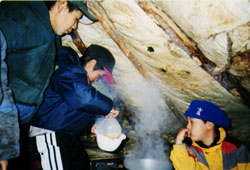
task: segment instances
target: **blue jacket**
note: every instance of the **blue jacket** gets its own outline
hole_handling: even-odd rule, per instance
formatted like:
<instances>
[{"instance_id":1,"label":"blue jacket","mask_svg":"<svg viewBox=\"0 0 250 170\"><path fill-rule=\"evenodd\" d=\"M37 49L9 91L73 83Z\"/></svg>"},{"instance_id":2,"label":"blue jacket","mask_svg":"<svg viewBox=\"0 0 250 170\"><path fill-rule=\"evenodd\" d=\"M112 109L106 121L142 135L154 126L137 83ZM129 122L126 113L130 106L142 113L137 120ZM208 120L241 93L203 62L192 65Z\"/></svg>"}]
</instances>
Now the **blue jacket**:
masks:
<instances>
[{"instance_id":1,"label":"blue jacket","mask_svg":"<svg viewBox=\"0 0 250 170\"><path fill-rule=\"evenodd\" d=\"M7 44L1 30L0 31L0 160L5 160L19 156L20 152L19 149L19 128L17 110L14 103L12 96L12 92L11 89L7 87L8 80L7 77L7 66L5 61Z\"/></svg>"},{"instance_id":2,"label":"blue jacket","mask_svg":"<svg viewBox=\"0 0 250 170\"><path fill-rule=\"evenodd\" d=\"M56 62L56 69L52 77L51 83L45 93L45 98L37 114L32 122L34 126L56 131L66 132L70 134L75 134L79 133L85 129L96 114L102 115L106 115L111 111L113 104L112 100L105 96L99 92L92 86L88 84L87 72L81 64L78 56L75 51L68 47L62 47L58 53L58 58Z\"/></svg>"},{"instance_id":3,"label":"blue jacket","mask_svg":"<svg viewBox=\"0 0 250 170\"><path fill-rule=\"evenodd\" d=\"M13 90L15 102L28 106L33 106L34 110L39 108L39 106L43 99L44 92L48 85L54 70L55 58L57 48L60 48L60 37L56 36L51 26L48 9L43 1L30 2L30 1L5 1L0 3L0 30L2 30L7 42L7 63L9 71L9 87ZM23 123L29 122L36 112L34 111L29 115L24 115L24 111L19 109L20 116Z\"/></svg>"}]
</instances>

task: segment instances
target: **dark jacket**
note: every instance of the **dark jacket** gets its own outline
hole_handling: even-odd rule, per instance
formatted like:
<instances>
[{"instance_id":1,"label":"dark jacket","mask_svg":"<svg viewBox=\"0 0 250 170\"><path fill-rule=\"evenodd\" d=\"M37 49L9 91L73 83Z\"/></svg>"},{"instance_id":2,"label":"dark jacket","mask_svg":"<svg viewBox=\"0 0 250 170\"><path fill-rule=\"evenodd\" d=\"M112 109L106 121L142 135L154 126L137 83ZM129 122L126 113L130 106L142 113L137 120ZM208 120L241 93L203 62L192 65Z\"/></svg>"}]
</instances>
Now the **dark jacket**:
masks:
<instances>
[{"instance_id":1,"label":"dark jacket","mask_svg":"<svg viewBox=\"0 0 250 170\"><path fill-rule=\"evenodd\" d=\"M0 27L7 41L7 63L9 71L9 86L13 91L15 101L21 104L32 106L33 105L37 110L43 98L43 94L49 83L52 74L54 70L54 62L56 53L56 49L60 47L60 38L55 35L51 26L49 16L49 12L44 2L40 1L32 2L27 1L17 2L19 1L13 2L9 1L0 3ZM35 113L33 112L22 122L24 123L29 122ZM22 109L18 111L22 113Z\"/></svg>"},{"instance_id":2,"label":"dark jacket","mask_svg":"<svg viewBox=\"0 0 250 170\"><path fill-rule=\"evenodd\" d=\"M20 153L19 148L19 128L17 110L13 101L11 89L10 90L7 86L8 81L7 76L7 66L5 61L7 44L1 30L0 31L0 160L5 160L19 156Z\"/></svg>"},{"instance_id":3,"label":"dark jacket","mask_svg":"<svg viewBox=\"0 0 250 170\"><path fill-rule=\"evenodd\" d=\"M88 84L87 72L81 64L78 56L75 51L68 47L62 47L58 53L58 59L56 63L56 69L52 77L51 83L46 91L45 95L45 99L31 124L35 126L55 131L66 132L70 134L76 134L82 132L88 125L93 119L95 114L102 115L106 115L111 111L113 104L112 100L105 96L99 92L92 86Z\"/></svg>"}]
</instances>

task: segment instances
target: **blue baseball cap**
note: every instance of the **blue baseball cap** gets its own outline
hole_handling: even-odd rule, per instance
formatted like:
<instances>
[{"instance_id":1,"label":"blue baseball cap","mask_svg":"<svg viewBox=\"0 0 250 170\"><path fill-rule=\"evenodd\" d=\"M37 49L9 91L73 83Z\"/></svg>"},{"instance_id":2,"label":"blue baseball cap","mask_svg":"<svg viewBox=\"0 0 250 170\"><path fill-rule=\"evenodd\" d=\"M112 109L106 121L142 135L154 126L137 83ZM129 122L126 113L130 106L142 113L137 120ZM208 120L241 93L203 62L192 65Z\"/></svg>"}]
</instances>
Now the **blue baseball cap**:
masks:
<instances>
[{"instance_id":1,"label":"blue baseball cap","mask_svg":"<svg viewBox=\"0 0 250 170\"><path fill-rule=\"evenodd\" d=\"M193 100L190 104L184 115L187 117L187 116L199 119L206 120L207 120L221 126L225 128L228 128L230 125L230 121L223 111L218 107L214 104L210 102L201 100Z\"/></svg>"}]
</instances>

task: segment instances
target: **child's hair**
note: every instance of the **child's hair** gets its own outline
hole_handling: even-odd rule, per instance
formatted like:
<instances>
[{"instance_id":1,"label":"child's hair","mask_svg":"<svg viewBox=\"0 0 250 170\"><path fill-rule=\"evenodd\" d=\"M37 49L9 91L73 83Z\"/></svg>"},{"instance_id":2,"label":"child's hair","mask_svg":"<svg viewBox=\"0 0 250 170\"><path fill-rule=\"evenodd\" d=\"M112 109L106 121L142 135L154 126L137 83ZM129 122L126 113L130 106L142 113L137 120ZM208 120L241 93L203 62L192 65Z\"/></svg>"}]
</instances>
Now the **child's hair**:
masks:
<instances>
[{"instance_id":1,"label":"child's hair","mask_svg":"<svg viewBox=\"0 0 250 170\"><path fill-rule=\"evenodd\" d=\"M90 60L95 59L97 63L96 64L94 70L99 70L97 69L104 70L104 66L111 74L113 68L115 64L115 59L111 52L106 48L99 45L93 44L91 44L86 50L83 55L80 59L81 62L84 67Z\"/></svg>"},{"instance_id":2,"label":"child's hair","mask_svg":"<svg viewBox=\"0 0 250 170\"><path fill-rule=\"evenodd\" d=\"M84 55L80 57L80 59L82 66L85 66L89 61L93 59L94 58L92 58L88 56ZM94 70L98 70L99 69L103 70L104 69L103 66L99 65L97 61L95 62L97 62L94 68Z\"/></svg>"},{"instance_id":3,"label":"child's hair","mask_svg":"<svg viewBox=\"0 0 250 170\"><path fill-rule=\"evenodd\" d=\"M69 10L69 12L71 12L75 10L80 10L77 6L69 1L68 0L67 6ZM49 11L53 6L54 6L57 1L44 1Z\"/></svg>"}]
</instances>

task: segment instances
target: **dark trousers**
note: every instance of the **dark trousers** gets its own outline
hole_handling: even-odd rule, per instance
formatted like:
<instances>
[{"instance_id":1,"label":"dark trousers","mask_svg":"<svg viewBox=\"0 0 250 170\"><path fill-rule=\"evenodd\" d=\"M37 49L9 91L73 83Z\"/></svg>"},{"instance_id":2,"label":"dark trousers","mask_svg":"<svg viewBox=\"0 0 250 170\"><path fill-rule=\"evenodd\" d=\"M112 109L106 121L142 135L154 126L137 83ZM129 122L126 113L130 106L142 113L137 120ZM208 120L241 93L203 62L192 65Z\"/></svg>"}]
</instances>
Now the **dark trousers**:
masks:
<instances>
[{"instance_id":1,"label":"dark trousers","mask_svg":"<svg viewBox=\"0 0 250 170\"><path fill-rule=\"evenodd\" d=\"M29 152L29 139L28 135L29 129L29 124L24 124L26 125L20 125L20 141L19 139L20 147L20 155L19 157L8 160L9 161L8 170L29 170L30 168L30 162L31 158Z\"/></svg>"},{"instance_id":2,"label":"dark trousers","mask_svg":"<svg viewBox=\"0 0 250 170\"><path fill-rule=\"evenodd\" d=\"M48 133L41 135L35 137L36 141L37 149L40 154L41 158L41 164L43 169L46 170L89 170L90 168L89 158L85 150L82 145L78 136L71 135L64 133L59 132L56 132L52 133Z\"/></svg>"}]
</instances>

